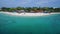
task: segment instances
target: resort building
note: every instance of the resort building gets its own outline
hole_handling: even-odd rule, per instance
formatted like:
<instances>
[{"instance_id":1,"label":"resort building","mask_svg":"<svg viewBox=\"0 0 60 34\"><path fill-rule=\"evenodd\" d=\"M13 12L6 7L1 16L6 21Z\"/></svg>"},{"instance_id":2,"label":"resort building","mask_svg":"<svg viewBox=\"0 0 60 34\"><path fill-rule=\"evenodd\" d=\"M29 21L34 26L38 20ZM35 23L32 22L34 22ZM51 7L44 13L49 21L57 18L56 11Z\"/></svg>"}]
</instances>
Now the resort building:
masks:
<instances>
[{"instance_id":1,"label":"resort building","mask_svg":"<svg viewBox=\"0 0 60 34\"><path fill-rule=\"evenodd\" d=\"M16 10L17 13L25 13L25 11L23 10Z\"/></svg>"},{"instance_id":2,"label":"resort building","mask_svg":"<svg viewBox=\"0 0 60 34\"><path fill-rule=\"evenodd\" d=\"M34 13L36 12L32 10L29 12Z\"/></svg>"},{"instance_id":3,"label":"resort building","mask_svg":"<svg viewBox=\"0 0 60 34\"><path fill-rule=\"evenodd\" d=\"M43 13L45 11L41 10L35 10L35 13Z\"/></svg>"}]
</instances>

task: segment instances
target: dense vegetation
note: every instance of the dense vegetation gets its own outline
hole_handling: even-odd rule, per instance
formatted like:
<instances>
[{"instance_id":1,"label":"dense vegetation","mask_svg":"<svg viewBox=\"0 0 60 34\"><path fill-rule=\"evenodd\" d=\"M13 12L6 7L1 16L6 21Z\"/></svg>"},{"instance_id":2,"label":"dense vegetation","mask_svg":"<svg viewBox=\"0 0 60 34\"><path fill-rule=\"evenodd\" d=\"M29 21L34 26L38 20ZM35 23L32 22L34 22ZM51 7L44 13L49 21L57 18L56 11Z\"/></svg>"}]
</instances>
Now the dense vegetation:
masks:
<instances>
[{"instance_id":1,"label":"dense vegetation","mask_svg":"<svg viewBox=\"0 0 60 34\"><path fill-rule=\"evenodd\" d=\"M6 11L11 12L19 10L23 10L27 12L39 10L47 11L54 12L60 12L60 8L56 8L50 7L41 7L43 8L39 7L27 7L23 8L25 7L20 7L12 8L2 7L0 11Z\"/></svg>"}]
</instances>

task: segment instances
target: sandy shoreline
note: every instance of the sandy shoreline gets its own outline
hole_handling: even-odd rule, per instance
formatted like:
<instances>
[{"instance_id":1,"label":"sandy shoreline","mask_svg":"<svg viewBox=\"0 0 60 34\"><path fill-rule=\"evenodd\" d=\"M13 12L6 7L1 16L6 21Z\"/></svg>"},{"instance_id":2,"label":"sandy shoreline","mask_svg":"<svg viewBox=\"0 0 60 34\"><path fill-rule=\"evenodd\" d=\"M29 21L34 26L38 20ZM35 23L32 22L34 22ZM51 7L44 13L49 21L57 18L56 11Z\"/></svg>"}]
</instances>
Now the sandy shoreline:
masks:
<instances>
[{"instance_id":1,"label":"sandy shoreline","mask_svg":"<svg viewBox=\"0 0 60 34\"><path fill-rule=\"evenodd\" d=\"M22 16L44 16L54 14L60 14L60 13L20 13L19 15L19 13L7 12L0 12L1 13L3 13L11 15Z\"/></svg>"}]
</instances>

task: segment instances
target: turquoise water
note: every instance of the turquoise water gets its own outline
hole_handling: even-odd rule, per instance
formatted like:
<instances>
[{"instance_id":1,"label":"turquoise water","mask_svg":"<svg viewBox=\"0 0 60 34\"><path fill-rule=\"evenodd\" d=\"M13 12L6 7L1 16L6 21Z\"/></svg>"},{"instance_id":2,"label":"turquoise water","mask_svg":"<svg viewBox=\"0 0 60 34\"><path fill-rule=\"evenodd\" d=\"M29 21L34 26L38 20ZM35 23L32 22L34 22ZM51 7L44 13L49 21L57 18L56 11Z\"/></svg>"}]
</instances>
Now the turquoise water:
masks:
<instances>
[{"instance_id":1,"label":"turquoise water","mask_svg":"<svg viewBox=\"0 0 60 34\"><path fill-rule=\"evenodd\" d=\"M20 16L16 16L8 15L0 13L0 34L60 34L60 14L51 15L47 16L42 16L32 17L24 16L26 17Z\"/></svg>"}]
</instances>

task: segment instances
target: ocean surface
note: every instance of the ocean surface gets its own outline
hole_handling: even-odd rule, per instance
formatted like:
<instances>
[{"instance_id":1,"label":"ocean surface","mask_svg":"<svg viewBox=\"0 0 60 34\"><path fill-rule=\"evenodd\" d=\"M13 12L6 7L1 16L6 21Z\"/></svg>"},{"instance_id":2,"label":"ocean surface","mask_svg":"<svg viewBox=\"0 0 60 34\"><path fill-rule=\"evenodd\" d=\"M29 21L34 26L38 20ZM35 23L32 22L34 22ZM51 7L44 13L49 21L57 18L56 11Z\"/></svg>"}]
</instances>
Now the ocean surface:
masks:
<instances>
[{"instance_id":1,"label":"ocean surface","mask_svg":"<svg viewBox=\"0 0 60 34\"><path fill-rule=\"evenodd\" d=\"M1 13L0 14L0 34L60 34L60 14L57 14L45 16L29 16L31 17L27 16L14 16Z\"/></svg>"}]
</instances>

